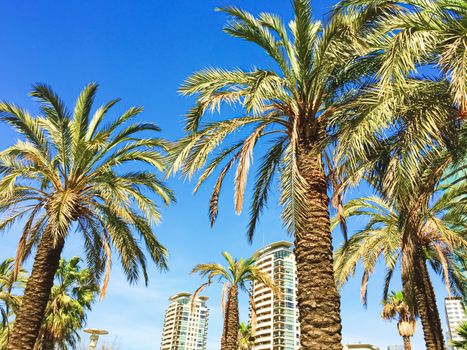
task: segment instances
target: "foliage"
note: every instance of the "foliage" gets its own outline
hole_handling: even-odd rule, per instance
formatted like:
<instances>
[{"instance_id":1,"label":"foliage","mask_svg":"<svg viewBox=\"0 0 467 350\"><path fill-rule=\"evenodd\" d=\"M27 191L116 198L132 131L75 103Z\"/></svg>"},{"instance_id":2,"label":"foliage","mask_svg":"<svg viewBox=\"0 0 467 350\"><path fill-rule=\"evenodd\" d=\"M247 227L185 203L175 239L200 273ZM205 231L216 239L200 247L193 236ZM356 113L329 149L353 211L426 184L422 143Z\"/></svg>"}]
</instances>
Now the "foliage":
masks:
<instances>
[{"instance_id":1,"label":"foliage","mask_svg":"<svg viewBox=\"0 0 467 350\"><path fill-rule=\"evenodd\" d=\"M463 339L461 340L452 342L452 345L455 347L463 349L467 349L467 322L462 322L458 327L456 331L458 335Z\"/></svg>"},{"instance_id":2,"label":"foliage","mask_svg":"<svg viewBox=\"0 0 467 350\"><path fill-rule=\"evenodd\" d=\"M403 236L401 229L404 225L405 217L399 213L399 208L383 197L377 196L372 196L351 200L344 207L344 214L345 218L358 217L368 218L367 223L359 232L354 235L335 252L335 273L337 285L342 286L355 272L357 264L361 262L363 269L362 287L361 291L362 301L365 305L368 281L381 257L387 270L385 282L383 299L388 298L389 285L402 254ZM452 212L465 198L466 182L446 188L440 184L437 188L441 193L424 214L423 226L420 238L427 259L444 280L449 295L452 288L459 294L465 294L465 286L463 281L455 271L456 267L454 260L457 249L464 249L467 245L466 235L467 221L460 222L452 216ZM337 225L338 219L334 217L333 226ZM409 192L408 197L414 195Z\"/></svg>"},{"instance_id":3,"label":"foliage","mask_svg":"<svg viewBox=\"0 0 467 350\"><path fill-rule=\"evenodd\" d=\"M416 323L410 312L409 308L405 300L403 292L399 291L400 292L392 292L384 302L382 311L381 316L384 320L397 319L398 321L398 328L399 334L403 337L409 337L413 336L416 327Z\"/></svg>"},{"instance_id":4,"label":"foliage","mask_svg":"<svg viewBox=\"0 0 467 350\"><path fill-rule=\"evenodd\" d=\"M1 316L0 331L0 349L5 349L7 343L12 321L11 320L19 306L21 301L21 296L17 292L24 287L27 280L24 270L21 270L19 274L15 276L14 271L14 260L10 258L0 262L0 312Z\"/></svg>"},{"instance_id":5,"label":"foliage","mask_svg":"<svg viewBox=\"0 0 467 350\"><path fill-rule=\"evenodd\" d=\"M163 170L165 166L164 154L168 147L167 142L151 135L160 129L153 123L130 123L143 109L139 107L131 107L114 120L106 120L107 113L120 99L112 100L90 114L98 86L91 82L80 94L71 114L63 102L50 87L40 84L34 86L31 95L39 102L40 114L34 117L26 110L7 102L0 102L0 120L12 126L23 139L0 153L0 190L2 194L0 201L0 211L7 214L0 223L0 230L5 230L21 219L25 219L16 257L16 272L46 231L52 234L55 240L66 239L73 230L82 235L88 264L98 277L105 268L107 270L102 291L104 296L112 259L112 246L118 254L125 273L130 282L136 281L142 271L145 280L147 280L145 252L141 249L140 240L146 246L150 257L159 268L166 269L166 249L156 240L151 227L151 222L160 220L159 208L147 194L154 193L167 204L174 200L173 194L152 172L142 169L129 172L123 170L121 166L129 162L149 165L151 169ZM135 238L134 231L141 239Z\"/></svg>"},{"instance_id":6,"label":"foliage","mask_svg":"<svg viewBox=\"0 0 467 350\"><path fill-rule=\"evenodd\" d=\"M247 324L243 322L241 322L239 326L239 332L238 349L241 350L249 350L253 349L255 338L253 333L251 324Z\"/></svg>"},{"instance_id":7,"label":"foliage","mask_svg":"<svg viewBox=\"0 0 467 350\"><path fill-rule=\"evenodd\" d=\"M278 295L280 295L280 291L279 287L275 285L268 273L262 271L255 265L256 261L256 256L253 256L247 259L242 258L238 260L234 259L228 252L223 252L222 254L227 263L227 267L219 263L212 263L198 264L193 268L192 273L198 273L202 278L206 278L207 282L201 285L193 295L193 299L195 299L203 289L215 282L221 282L225 284L224 293L231 287L234 286L243 291L249 293L249 284L253 282L260 283L269 288ZM225 300L225 294L222 299Z\"/></svg>"},{"instance_id":8,"label":"foliage","mask_svg":"<svg viewBox=\"0 0 467 350\"><path fill-rule=\"evenodd\" d=\"M219 10L231 15L231 19L224 29L227 34L256 44L272 59L277 69L229 70L218 68L208 68L193 74L180 89L183 94L196 96L196 103L187 115L185 124L186 136L178 142L173 151L171 173L180 171L190 179L200 169L201 173L195 186L195 192L219 169L210 201L209 212L211 224L217 219L219 195L227 173L235 168L235 209L238 214L242 211L247 181L255 152L261 154L252 196L247 237L252 239L262 211L265 207L277 175L280 180L280 203L283 208L282 219L290 234L299 233L308 209L304 203L303 177L298 170L297 157L300 140L308 140L314 156L324 154L327 146L337 139L344 139L353 133L347 128L341 128L341 120L335 116L337 111L343 111L351 101L357 87L372 76L376 62L366 58L360 59L369 49L366 38L372 34L371 26L362 26L366 19L356 13L336 14L327 25L313 20L308 0L294 0L295 18L286 25L276 14L262 13L257 17L237 7L230 7ZM240 106L245 115L208 122L204 122L207 113L219 111L226 106ZM366 128L373 130L382 126L373 122Z\"/></svg>"},{"instance_id":9,"label":"foliage","mask_svg":"<svg viewBox=\"0 0 467 350\"><path fill-rule=\"evenodd\" d=\"M74 257L67 261L62 259L55 278L56 282L52 289L49 303L47 307L43 323L37 343L37 348L41 350L41 345L43 341L48 341L54 345L54 349L58 349L65 350L70 348L74 348L80 339L78 332L84 327L86 319L86 312L90 310L92 305L98 294L99 288L91 269L80 269L80 263L81 259L78 257Z\"/></svg>"}]
</instances>

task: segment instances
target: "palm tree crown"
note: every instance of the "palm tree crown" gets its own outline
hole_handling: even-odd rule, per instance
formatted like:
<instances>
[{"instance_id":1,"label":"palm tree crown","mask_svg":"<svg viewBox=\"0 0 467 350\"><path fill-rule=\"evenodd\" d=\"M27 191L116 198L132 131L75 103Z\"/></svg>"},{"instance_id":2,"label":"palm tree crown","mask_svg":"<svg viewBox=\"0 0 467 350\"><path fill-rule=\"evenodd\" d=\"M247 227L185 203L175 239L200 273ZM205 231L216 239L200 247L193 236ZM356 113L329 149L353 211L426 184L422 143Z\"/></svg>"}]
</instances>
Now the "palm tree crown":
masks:
<instances>
[{"instance_id":1,"label":"palm tree crown","mask_svg":"<svg viewBox=\"0 0 467 350\"><path fill-rule=\"evenodd\" d=\"M404 346L405 350L411 350L410 338L414 335L416 326L416 322L414 318L411 314L409 307L405 301L404 294L401 290L398 292L392 292L384 302L382 311L381 316L384 320L397 319L398 321L398 329L400 336L404 338Z\"/></svg>"}]
</instances>

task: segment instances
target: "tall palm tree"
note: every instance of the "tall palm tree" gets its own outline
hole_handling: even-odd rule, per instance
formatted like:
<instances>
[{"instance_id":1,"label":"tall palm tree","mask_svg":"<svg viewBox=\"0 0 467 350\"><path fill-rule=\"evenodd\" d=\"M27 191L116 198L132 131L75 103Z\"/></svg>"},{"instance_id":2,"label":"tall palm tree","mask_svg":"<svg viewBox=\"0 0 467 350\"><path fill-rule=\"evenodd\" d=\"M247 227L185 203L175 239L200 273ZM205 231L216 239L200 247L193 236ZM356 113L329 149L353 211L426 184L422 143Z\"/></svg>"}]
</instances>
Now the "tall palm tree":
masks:
<instances>
[{"instance_id":1,"label":"tall palm tree","mask_svg":"<svg viewBox=\"0 0 467 350\"><path fill-rule=\"evenodd\" d=\"M253 348L254 344L255 338L253 334L251 324L242 322L239 324L238 335L238 350L250 350Z\"/></svg>"},{"instance_id":2,"label":"tall palm tree","mask_svg":"<svg viewBox=\"0 0 467 350\"><path fill-rule=\"evenodd\" d=\"M71 232L79 233L83 240L88 264L98 278L105 269L102 292L104 296L109 276L112 246L118 254L124 271L129 281L134 282L140 277L141 271L147 283L146 255L141 245L146 247L150 257L160 269L166 268L166 249L157 241L150 224L160 219L158 207L148 194L153 192L167 204L173 200L173 194L151 170L164 170L166 143L152 134L160 129L152 123L128 123L143 110L133 106L117 118L103 123L107 113L119 100L113 100L99 108L91 116L91 109L98 85L91 83L80 93L72 113L68 111L63 102L47 85L35 85L30 95L39 101L40 114L34 117L24 109L7 102L0 102L0 120L11 125L23 139L0 153L0 193L0 210L9 214L0 222L0 230L6 229L20 219L25 218L16 256L16 272L35 246L36 251L32 272L27 284L22 303L17 315L8 347L9 350L32 350L38 336L64 245ZM125 171L123 165L129 162L147 164L149 170Z\"/></svg>"},{"instance_id":3,"label":"tall palm tree","mask_svg":"<svg viewBox=\"0 0 467 350\"><path fill-rule=\"evenodd\" d=\"M18 293L24 286L27 280L26 275L24 270L21 270L19 274L14 275L14 259L10 258L0 262L0 312L1 316L0 329L0 349L2 350L6 349L11 329L11 318L17 310L21 302L21 297Z\"/></svg>"},{"instance_id":4,"label":"tall palm tree","mask_svg":"<svg viewBox=\"0 0 467 350\"><path fill-rule=\"evenodd\" d=\"M359 259L363 259L365 271L362 283L365 289L368 278L379 256L384 256L388 270L386 282L389 282L399 257L401 262L402 280L405 296L413 295L415 300L407 299L412 314L418 309L422 323L427 349L444 348L444 344L441 323L434 292L427 266L427 257L435 269L443 275L449 293L450 289L450 281L455 281L462 294L465 292L463 283L453 271L454 264L453 257L456 249L465 249L467 242L465 238L466 227L465 222L459 227L457 220L454 224L449 221L449 213L443 214L449 207L465 200L466 186L465 181L446 190L439 201L430 207L431 198L435 195L437 187L435 183L441 168L446 166L450 157L446 156L436 159L444 161L435 165L429 162L419 176L419 184L413 188L399 171L405 162L401 162L396 173L380 177L381 182L389 178L397 185L397 196L393 199L380 192L383 198L367 198L349 203L349 215L371 215L368 224L361 232L350 239L336 254L336 263L337 279L342 283L352 272Z\"/></svg>"},{"instance_id":5,"label":"tall palm tree","mask_svg":"<svg viewBox=\"0 0 467 350\"><path fill-rule=\"evenodd\" d=\"M67 261L61 258L55 278L56 282L53 286L50 299L46 309L45 316L35 348L38 350L50 350L75 348L80 339L78 332L84 326L86 319L86 311L90 310L92 303L96 299L99 289L91 269L81 269L79 265L81 259L78 257L74 257Z\"/></svg>"},{"instance_id":6,"label":"tall palm tree","mask_svg":"<svg viewBox=\"0 0 467 350\"><path fill-rule=\"evenodd\" d=\"M271 289L276 295L280 295L278 288L267 273L263 272L255 265L257 257L253 256L248 259L242 259L236 260L227 252L221 253L227 262L227 266L217 263L209 263L196 265L193 269L191 273L197 273L202 277L208 280L193 294L193 299L206 287L210 285L216 280L223 283L222 308L224 316L224 320L223 333L221 343L221 350L238 350L239 315L238 308L238 294L241 290L248 292L248 284L253 282L260 283Z\"/></svg>"},{"instance_id":7,"label":"tall palm tree","mask_svg":"<svg viewBox=\"0 0 467 350\"><path fill-rule=\"evenodd\" d=\"M402 257L402 274L405 282L404 293L409 296L413 283L415 303L408 299L409 308L418 309L422 323L426 347L431 350L444 349L443 334L434 292L430 282L420 239L424 224L424 215L428 208L436 187L449 169L456 172L463 168L467 147L465 134L466 124L459 120L459 112L449 92L449 83L444 80L435 80L415 77L406 80L404 86L395 85L390 88L392 93L385 91L383 95L391 95L389 99L382 98L380 89L375 88L362 90L359 98L354 98L354 111L340 117L349 119L345 124L354 131L355 136L340 141L336 163L340 165L339 173L346 179L343 187L351 185L363 178L367 179L389 203L397 209L403 224L401 228L404 253ZM367 132L367 125L372 121L380 121L384 118L390 120L390 124L376 133L371 130ZM354 147L358 141L362 146ZM465 177L458 181L465 181Z\"/></svg>"},{"instance_id":8,"label":"tall palm tree","mask_svg":"<svg viewBox=\"0 0 467 350\"><path fill-rule=\"evenodd\" d=\"M361 28L362 18L351 13L335 15L327 25L313 20L309 0L293 0L295 18L287 25L275 14L263 13L257 17L239 8L233 7L221 9L232 17L225 28L226 33L258 45L274 62L275 69L229 70L218 68L209 68L193 74L180 89L183 94L196 96L196 101L186 118L186 137L180 140L174 150L172 173L180 170L189 178L202 169L195 191L218 169L220 171L211 197L209 210L211 225L216 221L219 195L227 173L236 166L234 199L236 213L242 212L246 184L255 149L261 155L251 205L248 238L252 240L261 214L277 175L280 179L280 203L283 208L282 219L287 229L295 238L294 246L298 273L298 303L301 327L301 347L306 348L341 349L340 301L333 275L327 174L323 159L341 121L334 117L335 110L342 107L343 97L351 94L365 76L371 76L376 64L371 57L359 59L366 49L365 37L371 33L371 26ZM245 115L204 123L206 112L219 110L225 105L239 105ZM231 143L226 138L235 136L240 139ZM341 137L352 132L347 129L343 129ZM379 124L372 124L368 128L377 128Z\"/></svg>"},{"instance_id":9,"label":"tall palm tree","mask_svg":"<svg viewBox=\"0 0 467 350\"><path fill-rule=\"evenodd\" d=\"M389 296L384 302L382 311L381 316L383 320L397 319L398 321L397 325L399 334L403 338L405 350L411 350L411 342L410 338L414 335L416 327L416 322L412 315L411 315L409 307L405 301L403 291L397 292L392 292Z\"/></svg>"}]
</instances>

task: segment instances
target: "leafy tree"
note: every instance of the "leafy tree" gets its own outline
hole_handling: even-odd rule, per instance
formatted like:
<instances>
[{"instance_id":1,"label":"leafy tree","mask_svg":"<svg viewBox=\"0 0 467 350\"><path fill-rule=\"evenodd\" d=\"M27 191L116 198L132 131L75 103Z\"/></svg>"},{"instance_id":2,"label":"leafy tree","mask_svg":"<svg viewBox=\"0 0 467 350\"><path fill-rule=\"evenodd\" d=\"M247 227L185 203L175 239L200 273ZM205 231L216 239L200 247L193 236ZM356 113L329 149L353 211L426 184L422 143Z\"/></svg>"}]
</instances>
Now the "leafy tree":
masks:
<instances>
[{"instance_id":1,"label":"leafy tree","mask_svg":"<svg viewBox=\"0 0 467 350\"><path fill-rule=\"evenodd\" d=\"M350 120L345 124L352 128L355 134L346 140L341 140L336 162L339 166L339 176L346 178L344 187L353 185L363 178L370 182L391 206L395 207L401 217L402 246L405 252L402 256L402 272L404 283L404 293L409 296L414 289L415 303L408 301L410 307L419 309L427 349L444 349L443 334L435 297L424 261L420 233L424 225L423 219L437 186L442 180L448 170L458 171L464 167L466 149L466 124L459 120L459 112L449 92L449 85L447 81L413 77L406 80L403 86L394 85L386 96L382 97L379 89L364 89L359 93L360 97L354 99L352 112L342 117ZM371 122L380 122L383 126L385 118L387 122L386 127L375 133L366 126ZM464 175L459 182L466 181Z\"/></svg>"},{"instance_id":2,"label":"leafy tree","mask_svg":"<svg viewBox=\"0 0 467 350\"><path fill-rule=\"evenodd\" d=\"M398 321L398 331L404 342L404 350L411 350L411 343L410 338L414 335L416 327L416 322L412 314L411 316L409 307L405 301L403 291L397 292L392 292L389 296L384 302L383 310L382 311L381 316L384 320L397 319Z\"/></svg>"},{"instance_id":3,"label":"leafy tree","mask_svg":"<svg viewBox=\"0 0 467 350\"><path fill-rule=\"evenodd\" d=\"M247 324L243 322L242 321L239 325L238 336L238 350L249 350L253 349L255 338L253 334L251 324Z\"/></svg>"},{"instance_id":4,"label":"leafy tree","mask_svg":"<svg viewBox=\"0 0 467 350\"><path fill-rule=\"evenodd\" d=\"M392 205L390 201L378 196L370 196L351 200L345 204L343 214L346 218L359 217L367 218L367 224L339 248L335 252L335 275L338 286L342 286L355 272L358 263L361 262L363 273L361 289L362 302L366 305L367 288L369 279L379 261L383 261L387 270L384 288L383 299L387 299L391 281L395 271L402 259L402 255L406 253L403 249L403 233L401 229L404 225L405 218L399 212L397 206ZM432 204L425 213L419 239L423 255L418 256L424 261L420 262L426 267L422 270L427 272L426 265L427 261L441 275L445 282L448 295L452 294L452 288L459 294L465 294L464 280L458 276L456 269L456 255L458 250L467 247L467 242L465 234L467 227L467 221L459 222L452 217L451 210L457 207L466 193L467 183L446 188L441 185L436 189L440 191L445 190ZM333 221L333 226L337 226L338 220L337 216ZM413 194L407 193L408 198ZM425 276L428 280L430 276Z\"/></svg>"},{"instance_id":5,"label":"leafy tree","mask_svg":"<svg viewBox=\"0 0 467 350\"><path fill-rule=\"evenodd\" d=\"M293 235L298 274L298 305L301 315L301 347L309 349L341 349L340 301L333 277L331 235L329 224L328 174L325 159L331 148L327 146L338 137L347 138L353 130L341 128L340 119L336 117L336 111L344 109L355 88L361 85L363 77L371 77L376 66L372 57L359 58L367 51L365 37L371 34L371 26L362 27L363 19L352 13L336 14L327 25L313 20L309 0L293 0L295 18L287 25L276 15L264 12L257 17L239 8L231 7L222 10L232 17L224 29L227 34L257 44L274 62L275 69L229 70L218 68L209 68L193 74L179 90L185 95L195 95L196 101L186 118L186 135L174 148L172 173L179 170L189 177L202 170L195 191L219 169L210 202L209 213L212 225L217 218L219 196L227 173L235 167L234 198L236 213L242 211L247 180L255 150L263 155L257 169L251 204L248 238L252 240L262 211L266 204L277 175L279 179L280 203L283 208L282 219L289 233ZM225 105L238 105L246 115L204 123L206 112L219 110ZM368 128L379 128L379 124L371 124ZM228 136L240 139L230 142Z\"/></svg>"},{"instance_id":6,"label":"leafy tree","mask_svg":"<svg viewBox=\"0 0 467 350\"><path fill-rule=\"evenodd\" d=\"M453 0L343 0L338 4L337 9L356 9L362 13L368 12L374 14L376 9L386 6L391 6L393 11L380 11L372 20L377 23L381 31L386 34L383 39L375 43L379 50L384 51L380 68L378 74L381 78L381 90L383 91L395 81L399 84L403 84L406 77L422 67L439 66L442 72L449 80L451 94L458 108L460 118L467 119L467 111L467 5L465 1Z\"/></svg>"},{"instance_id":7,"label":"leafy tree","mask_svg":"<svg viewBox=\"0 0 467 350\"><path fill-rule=\"evenodd\" d=\"M275 294L280 295L279 291L268 274L259 270L255 264L256 260L255 256L248 259L242 259L236 260L227 252L221 253L227 262L227 266L217 263L209 263L196 265L191 273L197 273L203 278L207 278L207 282L201 285L193 296L194 300L200 292L206 287L210 285L216 280L223 283L222 302L222 308L224 316L224 324L221 345L221 350L238 350L239 330L238 292L242 290L248 292L248 284L254 282L260 283L271 289Z\"/></svg>"},{"instance_id":8,"label":"leafy tree","mask_svg":"<svg viewBox=\"0 0 467 350\"><path fill-rule=\"evenodd\" d=\"M47 306L44 319L35 348L38 350L52 350L59 349L64 350L76 347L80 339L78 332L83 328L86 320L86 311L90 310L92 304L98 294L99 288L91 269L80 269L80 257L74 257L68 261L61 259L59 265L55 278L56 282L52 289L50 300Z\"/></svg>"},{"instance_id":9,"label":"leafy tree","mask_svg":"<svg viewBox=\"0 0 467 350\"><path fill-rule=\"evenodd\" d=\"M462 349L467 349L467 322L462 322L458 327L456 331L458 335L463 339L458 341L453 341L452 344L455 347Z\"/></svg>"},{"instance_id":10,"label":"leafy tree","mask_svg":"<svg viewBox=\"0 0 467 350\"><path fill-rule=\"evenodd\" d=\"M128 123L143 110L134 106L115 119L103 124L107 113L119 100L113 100L99 108L91 116L91 111L97 85L92 82L80 93L72 113L68 111L63 102L47 85L35 85L30 95L39 101L40 114L34 117L24 109L7 102L0 103L0 120L9 124L24 138L0 153L0 193L0 210L9 213L0 223L0 229L5 229L25 217L16 259L16 272L33 248L37 248L31 275L27 283L21 306L18 311L8 347L9 350L32 350L38 336L50 296L61 253L68 237L73 231L82 236L88 264L98 279L105 269L102 293L104 294L108 281L113 247L118 254L124 271L129 281L134 282L139 278L141 271L147 283L146 257L141 245L146 247L150 257L160 269L166 268L166 251L153 234L151 223L160 219L158 207L148 194L154 193L167 204L174 200L173 194L152 171L144 170L126 172L122 166L130 162L147 164L150 169L164 170L166 143L152 134L160 129L152 123Z\"/></svg>"},{"instance_id":11,"label":"leafy tree","mask_svg":"<svg viewBox=\"0 0 467 350\"><path fill-rule=\"evenodd\" d=\"M19 274L14 275L14 259L9 258L0 263L0 312L1 316L0 331L0 349L6 349L11 329L11 319L21 302L21 296L17 293L19 289L23 288L27 280L24 270L21 270Z\"/></svg>"}]
</instances>

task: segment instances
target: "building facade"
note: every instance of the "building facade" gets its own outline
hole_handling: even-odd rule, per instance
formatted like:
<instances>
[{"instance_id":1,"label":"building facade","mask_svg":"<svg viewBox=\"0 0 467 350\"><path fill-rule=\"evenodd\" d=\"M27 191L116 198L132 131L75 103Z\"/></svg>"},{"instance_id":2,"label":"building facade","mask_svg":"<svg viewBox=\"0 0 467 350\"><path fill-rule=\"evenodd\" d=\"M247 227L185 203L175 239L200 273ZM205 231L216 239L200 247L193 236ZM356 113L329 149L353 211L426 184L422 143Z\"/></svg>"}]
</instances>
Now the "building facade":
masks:
<instances>
[{"instance_id":1,"label":"building facade","mask_svg":"<svg viewBox=\"0 0 467 350\"><path fill-rule=\"evenodd\" d=\"M201 296L192 301L192 296L191 294L182 292L175 295L168 299L170 302L166 310L161 345L161 350L206 350L206 345L207 329L208 325L209 311L206 305L207 297Z\"/></svg>"},{"instance_id":2,"label":"building facade","mask_svg":"<svg viewBox=\"0 0 467 350\"><path fill-rule=\"evenodd\" d=\"M296 266L291 242L281 241L269 245L261 249L257 252L258 256L256 264L263 271L269 274L275 283L280 287L282 294L280 299L273 295L272 291L259 283L255 283L252 287L250 313L250 321L255 341L254 350L298 350L300 346L299 341L299 331L298 310L296 298L297 285Z\"/></svg>"},{"instance_id":3,"label":"building facade","mask_svg":"<svg viewBox=\"0 0 467 350\"><path fill-rule=\"evenodd\" d=\"M380 350L379 347L376 346L371 344L357 343L359 344L346 344L343 346L343 350Z\"/></svg>"},{"instance_id":4,"label":"building facade","mask_svg":"<svg viewBox=\"0 0 467 350\"><path fill-rule=\"evenodd\" d=\"M462 297L446 297L445 300L445 310L448 328L449 341L457 341L462 339L457 333L457 329L460 323L467 321L467 317L462 301Z\"/></svg>"}]
</instances>

